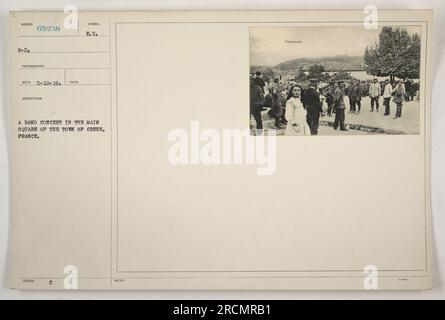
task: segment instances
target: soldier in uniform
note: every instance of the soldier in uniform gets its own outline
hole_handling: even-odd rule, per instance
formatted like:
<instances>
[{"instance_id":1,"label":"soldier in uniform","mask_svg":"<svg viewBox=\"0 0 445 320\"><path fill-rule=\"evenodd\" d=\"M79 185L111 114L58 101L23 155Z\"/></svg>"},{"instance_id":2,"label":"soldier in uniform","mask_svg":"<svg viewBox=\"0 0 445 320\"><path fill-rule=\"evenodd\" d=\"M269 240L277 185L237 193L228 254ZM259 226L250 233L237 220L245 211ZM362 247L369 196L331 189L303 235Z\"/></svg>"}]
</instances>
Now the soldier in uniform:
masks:
<instances>
[{"instance_id":1,"label":"soldier in uniform","mask_svg":"<svg viewBox=\"0 0 445 320\"><path fill-rule=\"evenodd\" d=\"M309 88L305 90L302 99L303 105L307 111L307 122L309 126L312 135L318 135L319 122L320 114L323 112L319 94L317 90L317 79L310 79Z\"/></svg>"},{"instance_id":2,"label":"soldier in uniform","mask_svg":"<svg viewBox=\"0 0 445 320\"><path fill-rule=\"evenodd\" d=\"M374 103L376 106L376 112L379 112L379 98L381 94L381 86L378 82L377 78L374 78L372 83L370 85L368 93L369 93L370 97L371 106L371 110L369 111L373 112L374 110Z\"/></svg>"},{"instance_id":3,"label":"soldier in uniform","mask_svg":"<svg viewBox=\"0 0 445 320\"><path fill-rule=\"evenodd\" d=\"M328 106L327 113L329 117L331 117L334 106L335 87L336 87L334 79L331 79L330 82L329 88L328 88L326 96L326 101Z\"/></svg>"},{"instance_id":4,"label":"soldier in uniform","mask_svg":"<svg viewBox=\"0 0 445 320\"><path fill-rule=\"evenodd\" d=\"M262 77L262 73L260 71L256 71L255 73L255 77L253 78L254 84L255 84L260 87L261 91L262 90L264 96L265 91L264 89L266 85Z\"/></svg>"},{"instance_id":5,"label":"soldier in uniform","mask_svg":"<svg viewBox=\"0 0 445 320\"><path fill-rule=\"evenodd\" d=\"M335 88L334 105L335 111L334 130L336 130L339 126L341 131L348 131L345 126L345 101L344 103L345 89L344 82L342 81L338 81L338 85Z\"/></svg>"},{"instance_id":6,"label":"soldier in uniform","mask_svg":"<svg viewBox=\"0 0 445 320\"><path fill-rule=\"evenodd\" d=\"M361 89L360 82L356 79L352 81L352 86L349 88L348 93L350 101L350 112L348 113L356 113L360 111L361 103ZM358 111L357 108L356 108L358 105Z\"/></svg>"},{"instance_id":7,"label":"soldier in uniform","mask_svg":"<svg viewBox=\"0 0 445 320\"><path fill-rule=\"evenodd\" d=\"M263 91L260 86L258 86L253 78L251 78L250 81L250 113L254 118L256 122L256 127L257 131L263 129L263 126L261 113L261 109L264 103L264 96Z\"/></svg>"},{"instance_id":8,"label":"soldier in uniform","mask_svg":"<svg viewBox=\"0 0 445 320\"><path fill-rule=\"evenodd\" d=\"M357 108L355 108L356 114L359 114L361 110L361 101L362 97L366 91L366 87L367 87L366 83L364 81L360 82L359 80L356 80L355 90L354 94Z\"/></svg>"}]
</instances>

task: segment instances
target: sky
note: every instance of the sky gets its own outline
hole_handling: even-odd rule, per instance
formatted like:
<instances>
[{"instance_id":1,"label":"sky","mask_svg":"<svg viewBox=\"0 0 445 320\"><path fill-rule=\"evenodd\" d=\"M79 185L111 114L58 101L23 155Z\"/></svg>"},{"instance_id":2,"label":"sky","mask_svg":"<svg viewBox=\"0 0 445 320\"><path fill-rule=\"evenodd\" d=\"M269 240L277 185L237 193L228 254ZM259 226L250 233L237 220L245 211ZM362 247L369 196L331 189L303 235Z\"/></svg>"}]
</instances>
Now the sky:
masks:
<instances>
[{"instance_id":1,"label":"sky","mask_svg":"<svg viewBox=\"0 0 445 320\"><path fill-rule=\"evenodd\" d=\"M381 26L378 30L367 30L363 26L331 27L254 27L250 29L250 65L263 65L272 66L285 61L297 58L306 58L327 57L337 55L362 56L366 47L378 42L378 36L381 30ZM419 26L409 26L405 28L411 33L420 33L421 29Z\"/></svg>"}]
</instances>

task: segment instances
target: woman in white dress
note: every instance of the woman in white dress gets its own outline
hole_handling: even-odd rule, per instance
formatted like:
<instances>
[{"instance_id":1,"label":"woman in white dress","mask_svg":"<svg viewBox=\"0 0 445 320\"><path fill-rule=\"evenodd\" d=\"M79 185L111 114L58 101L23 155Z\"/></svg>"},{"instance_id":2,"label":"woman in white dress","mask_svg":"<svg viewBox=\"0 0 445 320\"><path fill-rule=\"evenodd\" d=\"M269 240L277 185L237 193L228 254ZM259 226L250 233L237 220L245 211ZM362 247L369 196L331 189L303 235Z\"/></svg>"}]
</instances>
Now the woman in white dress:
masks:
<instances>
[{"instance_id":1,"label":"woman in white dress","mask_svg":"<svg viewBox=\"0 0 445 320\"><path fill-rule=\"evenodd\" d=\"M298 85L294 85L290 90L287 99L286 104L285 117L288 122L285 133L286 136L297 135L310 135L310 129L306 121L306 111L303 106L301 99L302 88Z\"/></svg>"}]
</instances>

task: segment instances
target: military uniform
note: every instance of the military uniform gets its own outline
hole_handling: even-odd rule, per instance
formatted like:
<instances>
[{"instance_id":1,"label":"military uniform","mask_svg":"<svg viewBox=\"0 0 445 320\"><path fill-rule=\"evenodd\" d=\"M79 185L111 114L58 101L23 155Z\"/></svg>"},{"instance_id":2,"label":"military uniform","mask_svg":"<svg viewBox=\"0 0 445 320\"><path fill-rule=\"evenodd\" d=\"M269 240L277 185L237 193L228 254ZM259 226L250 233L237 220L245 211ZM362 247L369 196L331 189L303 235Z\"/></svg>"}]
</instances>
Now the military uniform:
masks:
<instances>
[{"instance_id":1,"label":"military uniform","mask_svg":"<svg viewBox=\"0 0 445 320\"><path fill-rule=\"evenodd\" d=\"M343 90L339 87L337 86L335 89L334 104L335 112L334 129L337 129L340 125L340 130L345 131L346 131L345 124L345 111L344 94Z\"/></svg>"},{"instance_id":2,"label":"military uniform","mask_svg":"<svg viewBox=\"0 0 445 320\"><path fill-rule=\"evenodd\" d=\"M256 85L254 81L252 79L250 82L250 112L251 114L254 118L256 122L256 129L260 130L263 129L263 126L261 114L261 109L264 103L264 95L262 90L260 86Z\"/></svg>"},{"instance_id":3,"label":"military uniform","mask_svg":"<svg viewBox=\"0 0 445 320\"><path fill-rule=\"evenodd\" d=\"M320 99L319 94L315 88L311 86L304 91L304 95L302 97L302 101L304 106L307 111L307 122L309 126L312 135L318 135L319 121L320 115L322 112L322 105Z\"/></svg>"}]
</instances>

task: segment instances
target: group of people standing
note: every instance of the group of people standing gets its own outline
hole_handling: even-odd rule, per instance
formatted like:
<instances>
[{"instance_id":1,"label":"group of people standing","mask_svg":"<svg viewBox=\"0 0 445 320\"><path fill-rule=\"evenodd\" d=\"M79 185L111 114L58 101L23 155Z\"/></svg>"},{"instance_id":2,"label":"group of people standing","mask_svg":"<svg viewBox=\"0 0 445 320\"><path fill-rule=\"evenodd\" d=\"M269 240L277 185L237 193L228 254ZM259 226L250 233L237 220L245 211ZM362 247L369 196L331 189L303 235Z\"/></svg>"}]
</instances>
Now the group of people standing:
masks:
<instances>
[{"instance_id":1,"label":"group of people standing","mask_svg":"<svg viewBox=\"0 0 445 320\"><path fill-rule=\"evenodd\" d=\"M359 114L361 110L361 101L368 95L370 99L371 112L379 112L379 100L382 95L385 109L384 116L389 115L391 97L396 105L395 119L402 117L402 108L403 102L413 100L418 90L418 84L408 80L390 84L388 79L379 83L376 78L371 82L354 79L347 82L342 80L336 81L332 78L329 83L321 87L316 79L310 79L307 84L300 85L294 82L286 84L278 79L275 79L266 85L262 77L261 72L257 71L250 79L250 111L256 122L256 130L262 130L263 126L261 112L268 109L267 114L275 119L275 129L282 129L286 128L285 135L318 135L320 116L326 114L331 117L335 113L333 128L348 131L345 125L346 95L349 101L349 114Z\"/></svg>"},{"instance_id":2,"label":"group of people standing","mask_svg":"<svg viewBox=\"0 0 445 320\"><path fill-rule=\"evenodd\" d=\"M348 97L350 106L349 113L356 114L360 113L362 97L363 98L369 95L371 108L369 112L379 112L380 98L382 95L383 99L383 104L385 108L384 112L384 116L390 115L390 105L391 97L396 105L396 111L394 119L401 118L402 114L403 101L412 101L417 94L419 89L419 84L408 79L390 83L389 79L379 82L376 78L371 82L363 81L361 82L356 79L351 80L345 89L345 93Z\"/></svg>"},{"instance_id":3,"label":"group of people standing","mask_svg":"<svg viewBox=\"0 0 445 320\"><path fill-rule=\"evenodd\" d=\"M309 86L305 89L301 86L297 84L291 84L287 87L277 79L272 83L267 86L267 93L265 93L266 84L262 78L261 73L257 72L254 76L250 78L250 112L256 122L256 130L263 130L261 112L268 109L268 115L275 119L275 127L278 129L286 128L285 135L317 135L318 133L320 115L323 113L322 102L320 99L320 94L317 88L317 81L314 79L309 82Z\"/></svg>"}]
</instances>

